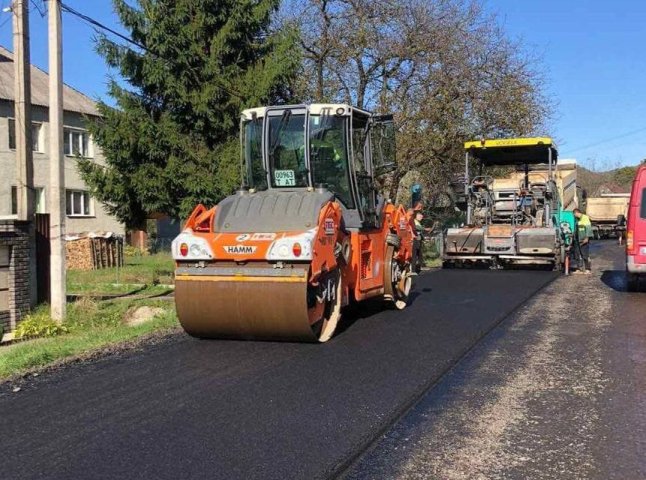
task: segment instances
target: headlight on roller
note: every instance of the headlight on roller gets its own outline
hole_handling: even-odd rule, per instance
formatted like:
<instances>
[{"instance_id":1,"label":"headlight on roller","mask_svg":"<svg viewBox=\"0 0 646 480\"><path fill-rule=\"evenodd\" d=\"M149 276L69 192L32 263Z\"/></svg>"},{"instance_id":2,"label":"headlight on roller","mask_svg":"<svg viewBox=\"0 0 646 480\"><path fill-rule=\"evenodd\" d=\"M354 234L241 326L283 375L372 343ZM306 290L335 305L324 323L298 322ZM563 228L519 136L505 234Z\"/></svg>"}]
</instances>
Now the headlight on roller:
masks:
<instances>
[{"instance_id":1,"label":"headlight on roller","mask_svg":"<svg viewBox=\"0 0 646 480\"><path fill-rule=\"evenodd\" d=\"M174 260L209 260L214 258L213 252L205 239L194 235L190 229L187 229L172 241L172 252Z\"/></svg>"},{"instance_id":2,"label":"headlight on roller","mask_svg":"<svg viewBox=\"0 0 646 480\"><path fill-rule=\"evenodd\" d=\"M274 241L271 245L266 256L267 260L284 261L292 260L305 261L313 259L313 245L316 237L317 229L312 229L302 234L280 238Z\"/></svg>"}]
</instances>

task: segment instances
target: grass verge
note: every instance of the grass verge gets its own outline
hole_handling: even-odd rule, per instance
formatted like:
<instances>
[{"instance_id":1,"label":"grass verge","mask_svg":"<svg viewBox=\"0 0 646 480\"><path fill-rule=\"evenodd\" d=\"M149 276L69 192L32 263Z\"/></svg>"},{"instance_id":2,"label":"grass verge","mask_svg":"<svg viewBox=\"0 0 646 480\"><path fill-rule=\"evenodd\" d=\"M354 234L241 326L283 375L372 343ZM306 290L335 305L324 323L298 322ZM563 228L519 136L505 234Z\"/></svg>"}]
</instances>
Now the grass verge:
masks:
<instances>
[{"instance_id":1,"label":"grass verge","mask_svg":"<svg viewBox=\"0 0 646 480\"><path fill-rule=\"evenodd\" d=\"M104 283L84 284L77 284L68 282L68 289L67 294L69 295L102 297L115 296L137 295L150 296L161 295L172 292L174 288L164 285L130 284L109 284Z\"/></svg>"},{"instance_id":2,"label":"grass verge","mask_svg":"<svg viewBox=\"0 0 646 480\"><path fill-rule=\"evenodd\" d=\"M133 289L133 285L142 285L150 286L162 284L173 284L173 276L174 264L170 252L148 255L126 256L124 267L117 267L86 271L70 270L67 274L67 288L70 293L78 293L91 292L97 294L129 293Z\"/></svg>"},{"instance_id":3,"label":"grass verge","mask_svg":"<svg viewBox=\"0 0 646 480\"><path fill-rule=\"evenodd\" d=\"M54 337L29 340L0 348L0 382L12 379L30 372L67 361L92 355L105 349L155 333L169 332L176 329L178 325L172 302L148 299L136 301L108 301L100 302L85 299L68 305L68 313L65 325L69 332ZM164 311L147 322L132 326L125 324L123 320L130 308L140 306L159 307ZM34 314L44 316L43 306Z\"/></svg>"}]
</instances>

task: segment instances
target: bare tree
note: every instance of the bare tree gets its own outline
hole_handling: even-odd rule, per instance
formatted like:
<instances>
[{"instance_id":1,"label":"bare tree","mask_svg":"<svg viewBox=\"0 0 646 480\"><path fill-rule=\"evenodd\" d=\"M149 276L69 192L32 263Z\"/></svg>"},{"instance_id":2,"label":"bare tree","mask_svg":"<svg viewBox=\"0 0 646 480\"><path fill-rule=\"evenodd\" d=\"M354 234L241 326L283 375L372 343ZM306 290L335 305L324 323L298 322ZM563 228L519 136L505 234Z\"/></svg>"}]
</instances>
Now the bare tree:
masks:
<instances>
[{"instance_id":1,"label":"bare tree","mask_svg":"<svg viewBox=\"0 0 646 480\"><path fill-rule=\"evenodd\" d=\"M399 169L389 181L391 196L395 195L404 172L416 171L431 201L442 196L451 178L462 169L463 155L462 144L467 139L544 133L545 121L552 109L543 92L543 80L533 58L523 55L523 46L510 40L500 28L495 16L487 15L478 0L288 0L284 9L285 16L299 24L304 59L300 93L303 98L315 101L342 101L376 111L394 113L399 128L398 145Z\"/></svg>"}]
</instances>

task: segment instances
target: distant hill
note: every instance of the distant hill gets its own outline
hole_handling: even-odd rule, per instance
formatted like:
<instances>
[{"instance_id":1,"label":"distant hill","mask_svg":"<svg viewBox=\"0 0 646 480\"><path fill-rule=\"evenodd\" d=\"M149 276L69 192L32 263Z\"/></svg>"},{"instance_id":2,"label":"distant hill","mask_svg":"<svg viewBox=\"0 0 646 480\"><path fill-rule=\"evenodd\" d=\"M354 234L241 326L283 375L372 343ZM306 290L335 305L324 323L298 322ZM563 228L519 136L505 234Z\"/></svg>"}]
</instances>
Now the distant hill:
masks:
<instances>
[{"instance_id":1,"label":"distant hill","mask_svg":"<svg viewBox=\"0 0 646 480\"><path fill-rule=\"evenodd\" d=\"M577 185L586 190L588 197L597 197L604 193L629 193L638 166L623 167L608 171L602 172L597 172L589 170L579 165L577 169Z\"/></svg>"}]
</instances>

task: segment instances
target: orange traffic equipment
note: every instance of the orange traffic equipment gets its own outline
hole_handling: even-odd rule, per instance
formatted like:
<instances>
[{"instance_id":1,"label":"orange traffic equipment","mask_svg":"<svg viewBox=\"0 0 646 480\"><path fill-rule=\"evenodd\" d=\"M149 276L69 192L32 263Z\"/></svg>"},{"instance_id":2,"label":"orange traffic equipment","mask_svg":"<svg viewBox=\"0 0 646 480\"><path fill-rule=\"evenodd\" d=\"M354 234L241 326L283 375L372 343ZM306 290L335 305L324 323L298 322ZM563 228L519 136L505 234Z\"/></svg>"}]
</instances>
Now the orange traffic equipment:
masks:
<instances>
[{"instance_id":1,"label":"orange traffic equipment","mask_svg":"<svg viewBox=\"0 0 646 480\"><path fill-rule=\"evenodd\" d=\"M396 167L393 116L377 116L363 110L343 104L314 104L310 105L264 107L245 110L241 118L242 169L246 185L211 209L199 204L188 219L184 231L173 241L172 250L176 265L176 306L180 323L189 334L199 337L324 342L332 337L341 315L341 308L351 301L382 298L399 309L405 308L411 286L412 219L402 206L395 206L378 193L375 179Z\"/></svg>"}]
</instances>

